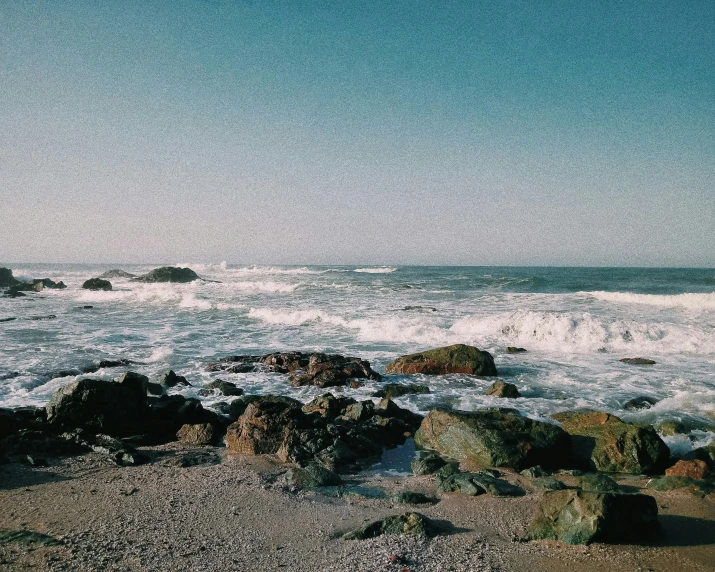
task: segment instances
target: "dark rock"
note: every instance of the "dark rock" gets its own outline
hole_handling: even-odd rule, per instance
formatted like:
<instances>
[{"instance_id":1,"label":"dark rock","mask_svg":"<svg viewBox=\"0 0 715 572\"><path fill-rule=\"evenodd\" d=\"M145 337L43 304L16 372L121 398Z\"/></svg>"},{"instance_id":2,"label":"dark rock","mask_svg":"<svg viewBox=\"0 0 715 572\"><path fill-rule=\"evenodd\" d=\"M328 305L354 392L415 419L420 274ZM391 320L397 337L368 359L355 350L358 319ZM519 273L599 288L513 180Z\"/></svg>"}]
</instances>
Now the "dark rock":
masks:
<instances>
[{"instance_id":1,"label":"dark rock","mask_svg":"<svg viewBox=\"0 0 715 572\"><path fill-rule=\"evenodd\" d=\"M471 412L463 412L434 409L426 416L415 436L416 446L432 449L451 457L470 467L508 467L519 470L535 465L558 466L563 462L569 451L570 441L568 434L555 425L532 420L513 412L494 409Z\"/></svg>"},{"instance_id":2,"label":"dark rock","mask_svg":"<svg viewBox=\"0 0 715 572\"><path fill-rule=\"evenodd\" d=\"M39 430L43 429L46 422L46 412L44 408L40 408L29 406L14 408L0 408L0 439L22 429L35 429Z\"/></svg>"},{"instance_id":3,"label":"dark rock","mask_svg":"<svg viewBox=\"0 0 715 572\"><path fill-rule=\"evenodd\" d=\"M149 409L143 428L148 432L149 438L155 442L175 441L177 432L185 425L193 425L209 423L215 424L219 429L225 426L226 420L212 411L204 409L198 399L184 397L180 395L166 395L159 397L146 397Z\"/></svg>"},{"instance_id":4,"label":"dark rock","mask_svg":"<svg viewBox=\"0 0 715 572\"><path fill-rule=\"evenodd\" d=\"M160 374L157 379L157 383L161 384L163 386L168 388L177 386L191 386L191 384L187 381L185 377L177 375L173 370L169 370Z\"/></svg>"},{"instance_id":5,"label":"dark rock","mask_svg":"<svg viewBox=\"0 0 715 572\"><path fill-rule=\"evenodd\" d=\"M538 490L566 490L568 487L561 481L557 479L550 477L541 477L536 479L531 482L532 487Z\"/></svg>"},{"instance_id":6,"label":"dark rock","mask_svg":"<svg viewBox=\"0 0 715 572\"><path fill-rule=\"evenodd\" d=\"M517 398L521 396L515 384L507 383L501 380L496 380L487 390L486 395L502 398Z\"/></svg>"},{"instance_id":7,"label":"dark rock","mask_svg":"<svg viewBox=\"0 0 715 572\"><path fill-rule=\"evenodd\" d=\"M13 277L12 270L8 269L9 268L0 267L0 288L13 287L21 282Z\"/></svg>"},{"instance_id":8,"label":"dark rock","mask_svg":"<svg viewBox=\"0 0 715 572\"><path fill-rule=\"evenodd\" d=\"M62 546L63 543L55 538L45 534L29 530L4 530L0 532L0 545L14 544L31 549L37 546Z\"/></svg>"},{"instance_id":9,"label":"dark rock","mask_svg":"<svg viewBox=\"0 0 715 572\"><path fill-rule=\"evenodd\" d=\"M5 318L0 318L0 323L3 323L13 321L17 319L16 317L7 317Z\"/></svg>"},{"instance_id":10,"label":"dark rock","mask_svg":"<svg viewBox=\"0 0 715 572\"><path fill-rule=\"evenodd\" d=\"M524 348L520 347L508 346L506 349L506 353L513 354L520 353L524 353L528 351Z\"/></svg>"},{"instance_id":11,"label":"dark rock","mask_svg":"<svg viewBox=\"0 0 715 572\"><path fill-rule=\"evenodd\" d=\"M194 271L188 268L168 267L160 267L148 273L137 277L132 280L139 282L156 283L161 282L184 283L191 282L200 278Z\"/></svg>"},{"instance_id":12,"label":"dark rock","mask_svg":"<svg viewBox=\"0 0 715 572\"><path fill-rule=\"evenodd\" d=\"M434 454L427 454L417 459L410 464L414 475L425 475L432 474L447 464L447 463L441 456Z\"/></svg>"},{"instance_id":13,"label":"dark rock","mask_svg":"<svg viewBox=\"0 0 715 572\"><path fill-rule=\"evenodd\" d=\"M705 462L709 468L715 470L715 440L706 446L697 448L684 456L684 460L693 460L697 459Z\"/></svg>"},{"instance_id":14,"label":"dark rock","mask_svg":"<svg viewBox=\"0 0 715 572\"><path fill-rule=\"evenodd\" d=\"M147 395L154 396L160 396L166 394L165 387L158 383L148 382L147 385Z\"/></svg>"},{"instance_id":15,"label":"dark rock","mask_svg":"<svg viewBox=\"0 0 715 572\"><path fill-rule=\"evenodd\" d=\"M668 448L651 426L625 423L618 417L603 412L587 411L585 412L567 412L555 414L551 417L562 423L562 428L571 435L571 460L582 469L606 472L619 472L637 474L645 474L661 472L667 467L670 453Z\"/></svg>"},{"instance_id":16,"label":"dark rock","mask_svg":"<svg viewBox=\"0 0 715 572\"><path fill-rule=\"evenodd\" d=\"M233 383L224 381L219 379L208 384L197 393L201 396L209 396L215 393L226 396L239 396L243 394L243 389L239 388Z\"/></svg>"},{"instance_id":17,"label":"dark rock","mask_svg":"<svg viewBox=\"0 0 715 572\"><path fill-rule=\"evenodd\" d=\"M705 497L715 490L715 484L702 480L698 480L683 476L666 476L651 480L646 484L647 488L662 492L676 490L682 490L701 498Z\"/></svg>"},{"instance_id":18,"label":"dark rock","mask_svg":"<svg viewBox=\"0 0 715 572\"><path fill-rule=\"evenodd\" d=\"M656 429L659 433L665 436L672 436L678 434L683 434L688 432L687 426L683 423L676 421L664 421L657 426Z\"/></svg>"},{"instance_id":19,"label":"dark rock","mask_svg":"<svg viewBox=\"0 0 715 572\"><path fill-rule=\"evenodd\" d=\"M374 393L373 392L373 397L387 398L392 399L410 394L426 394L431 392L428 386L419 384L403 384L391 383L382 385L381 389Z\"/></svg>"},{"instance_id":20,"label":"dark rock","mask_svg":"<svg viewBox=\"0 0 715 572\"><path fill-rule=\"evenodd\" d=\"M386 373L393 374L417 374L442 375L452 373L459 373L486 376L497 376L497 371L492 356L488 352L479 350L478 348L461 344L455 345L403 356L388 364L385 369Z\"/></svg>"},{"instance_id":21,"label":"dark rock","mask_svg":"<svg viewBox=\"0 0 715 572\"><path fill-rule=\"evenodd\" d=\"M582 490L594 492L616 492L620 490L620 488L615 480L605 474L590 474L582 476L580 479L579 485Z\"/></svg>"},{"instance_id":22,"label":"dark rock","mask_svg":"<svg viewBox=\"0 0 715 572\"><path fill-rule=\"evenodd\" d=\"M106 280L113 278L135 278L136 275L125 271L120 269L112 269L101 274L98 278Z\"/></svg>"},{"instance_id":23,"label":"dark rock","mask_svg":"<svg viewBox=\"0 0 715 572\"><path fill-rule=\"evenodd\" d=\"M655 361L650 359L638 357L632 358L623 358L618 361L626 363L633 365L652 365L656 363Z\"/></svg>"},{"instance_id":24,"label":"dark rock","mask_svg":"<svg viewBox=\"0 0 715 572\"><path fill-rule=\"evenodd\" d=\"M655 405L659 401L653 398L645 396L641 396L627 401L624 405L624 409L629 410L637 410L648 409Z\"/></svg>"},{"instance_id":25,"label":"dark rock","mask_svg":"<svg viewBox=\"0 0 715 572\"><path fill-rule=\"evenodd\" d=\"M377 537L383 535L391 535L404 534L409 535L432 536L436 533L435 528L427 517L413 512L409 512L402 515L391 516L384 519L373 522L348 533L344 534L342 538L348 540L363 540Z\"/></svg>"},{"instance_id":26,"label":"dark rock","mask_svg":"<svg viewBox=\"0 0 715 572\"><path fill-rule=\"evenodd\" d=\"M28 320L39 321L56 319L57 317L56 315L52 314L48 315L29 316Z\"/></svg>"},{"instance_id":27,"label":"dark rock","mask_svg":"<svg viewBox=\"0 0 715 572\"><path fill-rule=\"evenodd\" d=\"M30 455L26 455L25 459L28 465L32 466L41 467L47 467L49 464L47 460L43 457L34 456Z\"/></svg>"},{"instance_id":28,"label":"dark rock","mask_svg":"<svg viewBox=\"0 0 715 572\"><path fill-rule=\"evenodd\" d=\"M184 468L201 465L213 465L220 464L221 458L218 454L210 452L198 451L180 454L167 460L164 464L171 466L175 466Z\"/></svg>"},{"instance_id":29,"label":"dark rock","mask_svg":"<svg viewBox=\"0 0 715 572\"><path fill-rule=\"evenodd\" d=\"M437 481L438 483L437 490L441 492L455 492L472 496L488 493L494 496L523 496L526 492L519 487L511 484L505 480L493 477L490 475L482 473L461 472L448 475L443 477L439 475Z\"/></svg>"},{"instance_id":30,"label":"dark rock","mask_svg":"<svg viewBox=\"0 0 715 572\"><path fill-rule=\"evenodd\" d=\"M112 284L107 280L102 279L98 278L87 279L82 285L82 288L95 291L112 291Z\"/></svg>"},{"instance_id":31,"label":"dark rock","mask_svg":"<svg viewBox=\"0 0 715 572\"><path fill-rule=\"evenodd\" d=\"M0 440L0 451L6 455L37 456L48 456L53 457L79 454L89 450L87 444L72 434L66 434L58 435L45 430L21 429Z\"/></svg>"},{"instance_id":32,"label":"dark rock","mask_svg":"<svg viewBox=\"0 0 715 572\"><path fill-rule=\"evenodd\" d=\"M184 443L192 445L213 445L218 443L222 437L222 433L218 427L211 423L203 423L199 424L184 424L177 433L178 440Z\"/></svg>"},{"instance_id":33,"label":"dark rock","mask_svg":"<svg viewBox=\"0 0 715 572\"><path fill-rule=\"evenodd\" d=\"M568 544L588 544L592 542L621 543L633 540L646 540L652 538L659 530L657 503L653 497L641 494L598 493L574 490L548 491L543 496L527 534L528 540L543 539L559 540Z\"/></svg>"},{"instance_id":34,"label":"dark rock","mask_svg":"<svg viewBox=\"0 0 715 572\"><path fill-rule=\"evenodd\" d=\"M107 455L119 465L124 466L135 466L145 464L149 460L147 456L137 451L132 447L119 440L107 435L99 434L91 438L90 446L93 451L99 453Z\"/></svg>"},{"instance_id":35,"label":"dark rock","mask_svg":"<svg viewBox=\"0 0 715 572\"><path fill-rule=\"evenodd\" d=\"M281 481L286 485L293 488L304 489L311 489L316 487L341 485L342 480L338 474L322 466L312 463L303 468L293 468L288 470L282 477Z\"/></svg>"},{"instance_id":36,"label":"dark rock","mask_svg":"<svg viewBox=\"0 0 715 572\"><path fill-rule=\"evenodd\" d=\"M47 405L47 419L50 426L65 429L72 429L80 427L102 432L115 436L128 435L138 431L147 412L145 376L125 375L117 382L108 382L103 380L87 378L76 381L56 391Z\"/></svg>"},{"instance_id":37,"label":"dark rock","mask_svg":"<svg viewBox=\"0 0 715 572\"><path fill-rule=\"evenodd\" d=\"M290 382L292 386L313 385L320 387L346 386L351 378L380 380L381 376L371 368L369 362L358 358L318 353L309 354L305 365L305 355L295 352L288 359L280 361L287 364L289 373L291 373ZM263 361L269 366L276 367L276 355L266 356Z\"/></svg>"},{"instance_id":38,"label":"dark rock","mask_svg":"<svg viewBox=\"0 0 715 572\"><path fill-rule=\"evenodd\" d=\"M419 306L409 305L411 306L406 306L401 310L404 311L418 311L437 312L437 309L433 307L423 306Z\"/></svg>"},{"instance_id":39,"label":"dark rock","mask_svg":"<svg viewBox=\"0 0 715 572\"><path fill-rule=\"evenodd\" d=\"M21 289L19 289L15 286L8 288L6 292L5 297L14 298L22 297L26 296Z\"/></svg>"},{"instance_id":40,"label":"dark rock","mask_svg":"<svg viewBox=\"0 0 715 572\"><path fill-rule=\"evenodd\" d=\"M67 287L65 283L61 281L59 282L55 282L47 277L42 279L36 279L32 281L33 286L41 282L43 288L54 289L66 289Z\"/></svg>"},{"instance_id":41,"label":"dark rock","mask_svg":"<svg viewBox=\"0 0 715 572\"><path fill-rule=\"evenodd\" d=\"M539 465L535 465L537 466L530 467L524 470L520 471L520 475L530 478L539 478L551 475L551 472L546 470Z\"/></svg>"},{"instance_id":42,"label":"dark rock","mask_svg":"<svg viewBox=\"0 0 715 572\"><path fill-rule=\"evenodd\" d=\"M409 491L403 491L390 497L393 502L404 504L435 504L438 500L424 494L424 493Z\"/></svg>"}]
</instances>

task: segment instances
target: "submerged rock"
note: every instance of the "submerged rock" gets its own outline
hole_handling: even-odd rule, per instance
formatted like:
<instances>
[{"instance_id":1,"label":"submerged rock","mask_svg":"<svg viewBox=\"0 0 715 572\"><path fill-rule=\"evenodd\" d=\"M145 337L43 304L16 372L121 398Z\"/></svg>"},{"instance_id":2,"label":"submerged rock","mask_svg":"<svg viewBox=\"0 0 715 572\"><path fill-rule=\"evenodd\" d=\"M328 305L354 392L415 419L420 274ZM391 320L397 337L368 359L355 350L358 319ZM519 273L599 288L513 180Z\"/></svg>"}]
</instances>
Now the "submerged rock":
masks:
<instances>
[{"instance_id":1,"label":"submerged rock","mask_svg":"<svg viewBox=\"0 0 715 572\"><path fill-rule=\"evenodd\" d=\"M385 372L391 374L415 374L442 375L452 373L459 373L486 376L497 376L497 371L492 356L487 352L474 347L461 344L454 345L403 356L386 365Z\"/></svg>"},{"instance_id":2,"label":"submerged rock","mask_svg":"<svg viewBox=\"0 0 715 572\"><path fill-rule=\"evenodd\" d=\"M139 282L156 283L162 282L179 283L186 283L201 279L193 270L188 268L170 267L160 267L148 273L137 277L132 280Z\"/></svg>"},{"instance_id":3,"label":"submerged rock","mask_svg":"<svg viewBox=\"0 0 715 572\"><path fill-rule=\"evenodd\" d=\"M580 468L605 472L617 472L637 474L644 474L662 472L667 466L670 454L669 449L652 426L626 423L619 418L604 412L587 411L585 412L568 412L558 413L550 416L562 423L562 428L571 435L571 458Z\"/></svg>"},{"instance_id":4,"label":"submerged rock","mask_svg":"<svg viewBox=\"0 0 715 572\"><path fill-rule=\"evenodd\" d=\"M433 536L436 532L435 528L427 517L417 513L409 512L402 515L391 516L371 523L354 530L343 535L342 538L348 540L363 540L377 537L383 535L399 535L401 534L410 535Z\"/></svg>"},{"instance_id":5,"label":"submerged rock","mask_svg":"<svg viewBox=\"0 0 715 572\"><path fill-rule=\"evenodd\" d=\"M654 360L640 357L635 357L631 358L623 358L618 361L626 363L633 365L652 365L657 363Z\"/></svg>"},{"instance_id":6,"label":"submerged rock","mask_svg":"<svg viewBox=\"0 0 715 572\"><path fill-rule=\"evenodd\" d=\"M506 353L513 354L520 353L524 353L528 351L524 348L520 347L508 346L506 349Z\"/></svg>"},{"instance_id":7,"label":"submerged rock","mask_svg":"<svg viewBox=\"0 0 715 572\"><path fill-rule=\"evenodd\" d=\"M239 388L233 383L224 381L219 379L208 384L197 393L201 396L208 396L217 393L226 396L239 396L243 394L243 389Z\"/></svg>"},{"instance_id":8,"label":"submerged rock","mask_svg":"<svg viewBox=\"0 0 715 572\"><path fill-rule=\"evenodd\" d=\"M112 278L135 278L136 275L125 271L120 269L114 269L106 271L97 278L106 280Z\"/></svg>"},{"instance_id":9,"label":"submerged rock","mask_svg":"<svg viewBox=\"0 0 715 572\"><path fill-rule=\"evenodd\" d=\"M521 397L517 387L513 384L498 380L491 385L487 390L486 395L502 398L517 398Z\"/></svg>"},{"instance_id":10,"label":"submerged rock","mask_svg":"<svg viewBox=\"0 0 715 572\"><path fill-rule=\"evenodd\" d=\"M548 491L543 496L527 534L529 540L544 539L559 540L568 544L588 544L592 542L621 543L632 540L646 540L652 538L659 530L657 503L653 497L641 494L598 493L574 490Z\"/></svg>"},{"instance_id":11,"label":"submerged rock","mask_svg":"<svg viewBox=\"0 0 715 572\"><path fill-rule=\"evenodd\" d=\"M646 396L639 396L641 397L634 398L628 401L624 405L624 409L629 410L637 410L648 409L652 407L658 403L658 400L654 398Z\"/></svg>"},{"instance_id":12,"label":"submerged rock","mask_svg":"<svg viewBox=\"0 0 715 572\"><path fill-rule=\"evenodd\" d=\"M173 370L169 370L159 374L157 379L157 383L163 386L168 388L178 386L191 386L191 385L184 376L177 375Z\"/></svg>"},{"instance_id":13,"label":"submerged rock","mask_svg":"<svg viewBox=\"0 0 715 572\"><path fill-rule=\"evenodd\" d=\"M410 394L426 394L431 392L428 386L420 384L406 384L390 383L382 385L381 389L373 393L373 397L387 398L392 399Z\"/></svg>"},{"instance_id":14,"label":"submerged rock","mask_svg":"<svg viewBox=\"0 0 715 572\"><path fill-rule=\"evenodd\" d=\"M98 278L89 279L82 284L82 288L95 291L112 291L112 284L107 280L102 279Z\"/></svg>"},{"instance_id":15,"label":"submerged rock","mask_svg":"<svg viewBox=\"0 0 715 572\"><path fill-rule=\"evenodd\" d=\"M415 436L416 446L433 449L455 459L470 467L508 467L519 470L535 465L556 466L563 463L569 451L570 441L568 434L556 425L536 421L523 417L513 410L490 409L472 412L464 412L435 409L428 413Z\"/></svg>"}]
</instances>

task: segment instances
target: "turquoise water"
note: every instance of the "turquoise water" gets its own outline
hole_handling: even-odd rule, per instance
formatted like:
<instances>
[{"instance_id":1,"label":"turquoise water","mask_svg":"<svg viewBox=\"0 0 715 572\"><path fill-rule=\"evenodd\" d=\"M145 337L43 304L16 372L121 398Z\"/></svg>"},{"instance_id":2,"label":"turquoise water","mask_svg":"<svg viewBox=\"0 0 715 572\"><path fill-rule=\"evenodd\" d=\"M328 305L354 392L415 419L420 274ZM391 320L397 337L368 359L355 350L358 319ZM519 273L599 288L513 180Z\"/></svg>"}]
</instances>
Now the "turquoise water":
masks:
<instances>
[{"instance_id":1,"label":"turquoise water","mask_svg":"<svg viewBox=\"0 0 715 572\"><path fill-rule=\"evenodd\" d=\"M315 388L291 388L283 376L265 373L233 374L203 372L203 363L222 355L293 349L326 351L354 355L370 360L378 371L398 355L453 343L470 343L493 353L501 378L516 384L524 397L510 403L527 415L541 419L554 412L579 407L605 409L630 420L654 423L668 418L715 425L715 269L538 268L488 267L293 267L237 266L224 264L186 264L204 277L221 283L145 284L113 279L113 292L85 292L80 283L109 269L108 265L9 265L17 277L64 279L67 290L48 290L19 299L0 298L0 318L17 318L0 324L0 405L44 404L53 391L76 378L71 370L107 358L125 358L141 362L132 368L151 376L169 367L186 376L194 387L183 391L187 396L217 377L235 382L249 393L285 393L306 401L322 391ZM413 380L430 385L433 393L399 399L400 404L422 412L439 404L469 409L504 403L483 395L491 380L459 375ZM653 409L639 412L624 411L624 402L642 394L661 400ZM687 448L713 438L712 432L692 431L693 440L669 439L672 448ZM624 357L645 357L657 360L655 366L631 366L617 361ZM370 383L361 389L343 392L364 399L376 388ZM515 345L528 349L526 354L506 354L505 347ZM122 369L105 369L96 375L114 378ZM132 273L146 272L152 266L123 266ZM55 315L44 321L30 318Z\"/></svg>"}]
</instances>

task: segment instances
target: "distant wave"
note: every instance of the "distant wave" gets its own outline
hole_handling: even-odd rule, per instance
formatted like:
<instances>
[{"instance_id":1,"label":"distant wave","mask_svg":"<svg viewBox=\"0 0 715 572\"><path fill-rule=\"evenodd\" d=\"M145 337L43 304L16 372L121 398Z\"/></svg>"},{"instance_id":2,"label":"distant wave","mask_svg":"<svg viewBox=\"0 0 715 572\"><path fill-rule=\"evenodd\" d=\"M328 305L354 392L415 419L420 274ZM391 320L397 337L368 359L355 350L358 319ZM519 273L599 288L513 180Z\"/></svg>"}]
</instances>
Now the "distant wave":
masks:
<instances>
[{"instance_id":1,"label":"distant wave","mask_svg":"<svg viewBox=\"0 0 715 572\"><path fill-rule=\"evenodd\" d=\"M675 295L666 295L640 294L625 292L617 292L596 291L592 292L579 292L582 294L590 296L599 300L614 303L637 304L641 304L664 307L679 307L691 309L699 309L710 310L715 309L715 292L709 293L687 293Z\"/></svg>"},{"instance_id":2,"label":"distant wave","mask_svg":"<svg viewBox=\"0 0 715 572\"><path fill-rule=\"evenodd\" d=\"M397 271L397 268L391 267L367 267L365 268L359 268L354 270L354 272L361 273L370 273L374 274L391 273Z\"/></svg>"}]
</instances>

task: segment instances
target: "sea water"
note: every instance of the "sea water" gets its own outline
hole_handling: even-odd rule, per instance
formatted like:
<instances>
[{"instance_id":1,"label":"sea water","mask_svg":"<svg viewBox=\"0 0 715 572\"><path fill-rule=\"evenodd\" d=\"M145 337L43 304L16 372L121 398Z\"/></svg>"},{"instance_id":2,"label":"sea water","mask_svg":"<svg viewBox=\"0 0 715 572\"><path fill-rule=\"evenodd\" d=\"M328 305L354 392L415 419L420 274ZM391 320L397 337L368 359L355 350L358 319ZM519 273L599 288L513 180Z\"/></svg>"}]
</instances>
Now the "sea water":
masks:
<instances>
[{"instance_id":1,"label":"sea water","mask_svg":"<svg viewBox=\"0 0 715 572\"><path fill-rule=\"evenodd\" d=\"M18 279L49 278L67 283L67 290L47 290L16 299L0 298L0 319L15 318L0 322L0 406L44 405L54 391L78 378L71 372L102 359L124 358L138 362L130 368L152 377L169 368L187 377L193 387L171 390L196 398L201 387L217 378L236 383L248 394L284 394L306 401L327 390L311 387L291 388L285 375L266 373L206 373L205 364L222 356L292 350L317 351L362 357L378 371L399 355L456 343L472 344L493 354L501 379L516 384L523 397L507 401L484 395L493 379L466 375L428 376L388 376L385 381L427 383L431 393L397 398L397 404L423 413L438 405L465 410L508 405L533 418L545 420L555 412L585 407L611 412L628 421L656 424L666 419L691 423L690 435L666 438L672 449L685 450L709 442L715 435L706 428L715 424L715 269L700 269L328 266L253 266L225 264L185 264L207 280L183 284L147 284L112 278L112 292L82 290L80 284L112 267L107 265L9 265ZM328 391L367 400L380 384L368 381L361 389L332 388ZM651 409L630 412L623 407L628 400L643 395L659 400ZM653 358L656 365L634 366L618 361L627 357ZM110 368L91 375L109 379L119 376L123 368ZM156 266L124 266L124 270L140 275ZM527 353L507 354L506 346L524 347ZM201 398L207 406L226 397Z\"/></svg>"}]
</instances>

